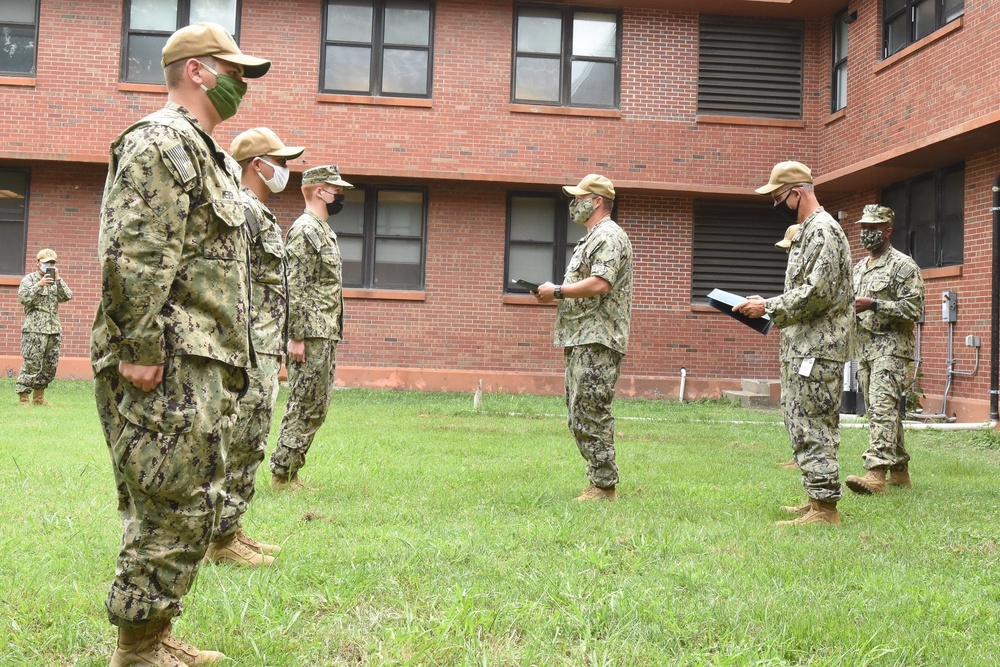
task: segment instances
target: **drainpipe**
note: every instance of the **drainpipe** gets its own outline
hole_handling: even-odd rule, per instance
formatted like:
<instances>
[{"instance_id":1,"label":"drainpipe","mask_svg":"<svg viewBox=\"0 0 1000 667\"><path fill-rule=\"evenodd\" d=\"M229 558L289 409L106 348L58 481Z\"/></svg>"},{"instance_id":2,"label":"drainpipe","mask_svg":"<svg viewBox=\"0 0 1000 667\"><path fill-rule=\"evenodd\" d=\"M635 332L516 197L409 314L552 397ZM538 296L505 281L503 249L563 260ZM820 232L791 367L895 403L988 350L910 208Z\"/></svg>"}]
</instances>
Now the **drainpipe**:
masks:
<instances>
[{"instance_id":1,"label":"drainpipe","mask_svg":"<svg viewBox=\"0 0 1000 667\"><path fill-rule=\"evenodd\" d=\"M997 302L1000 297L1000 173L994 180L992 189L993 195L992 218L992 257L991 318L990 347L990 388L989 392L990 408L990 422L997 422L1000 417L998 409L998 392L1000 392L1000 342L1000 307Z\"/></svg>"},{"instance_id":2,"label":"drainpipe","mask_svg":"<svg viewBox=\"0 0 1000 667\"><path fill-rule=\"evenodd\" d=\"M687 376L686 368L682 367L681 369L680 380L679 400L682 404L685 398L685 392L686 374Z\"/></svg>"}]
</instances>

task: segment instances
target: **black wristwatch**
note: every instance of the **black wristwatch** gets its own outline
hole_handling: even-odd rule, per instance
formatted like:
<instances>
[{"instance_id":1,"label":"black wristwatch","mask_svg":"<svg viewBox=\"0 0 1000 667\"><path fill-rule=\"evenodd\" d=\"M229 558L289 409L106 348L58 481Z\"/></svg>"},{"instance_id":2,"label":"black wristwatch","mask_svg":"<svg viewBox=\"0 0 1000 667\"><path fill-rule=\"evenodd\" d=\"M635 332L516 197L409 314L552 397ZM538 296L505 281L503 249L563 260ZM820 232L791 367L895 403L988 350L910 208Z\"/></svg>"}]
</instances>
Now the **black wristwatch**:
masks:
<instances>
[{"instance_id":1,"label":"black wristwatch","mask_svg":"<svg viewBox=\"0 0 1000 667\"><path fill-rule=\"evenodd\" d=\"M878 311L878 301L873 299L871 305L871 309L873 313L877 313Z\"/></svg>"},{"instance_id":2,"label":"black wristwatch","mask_svg":"<svg viewBox=\"0 0 1000 667\"><path fill-rule=\"evenodd\" d=\"M564 299L565 298L562 291L562 286L558 286L554 288L554 293L553 295L555 299L560 300Z\"/></svg>"}]
</instances>

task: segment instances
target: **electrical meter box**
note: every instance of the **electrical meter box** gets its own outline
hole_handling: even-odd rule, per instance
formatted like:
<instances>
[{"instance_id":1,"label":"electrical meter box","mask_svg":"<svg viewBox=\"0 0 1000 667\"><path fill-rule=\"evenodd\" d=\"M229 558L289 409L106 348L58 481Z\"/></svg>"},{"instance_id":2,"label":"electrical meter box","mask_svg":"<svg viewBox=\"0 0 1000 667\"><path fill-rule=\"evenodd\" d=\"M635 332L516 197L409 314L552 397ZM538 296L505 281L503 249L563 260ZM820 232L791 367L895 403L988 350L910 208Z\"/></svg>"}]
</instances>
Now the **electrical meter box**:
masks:
<instances>
[{"instance_id":1,"label":"electrical meter box","mask_svg":"<svg viewBox=\"0 0 1000 667\"><path fill-rule=\"evenodd\" d=\"M957 322L957 294L954 290L950 290L942 292L942 321L949 322Z\"/></svg>"}]
</instances>

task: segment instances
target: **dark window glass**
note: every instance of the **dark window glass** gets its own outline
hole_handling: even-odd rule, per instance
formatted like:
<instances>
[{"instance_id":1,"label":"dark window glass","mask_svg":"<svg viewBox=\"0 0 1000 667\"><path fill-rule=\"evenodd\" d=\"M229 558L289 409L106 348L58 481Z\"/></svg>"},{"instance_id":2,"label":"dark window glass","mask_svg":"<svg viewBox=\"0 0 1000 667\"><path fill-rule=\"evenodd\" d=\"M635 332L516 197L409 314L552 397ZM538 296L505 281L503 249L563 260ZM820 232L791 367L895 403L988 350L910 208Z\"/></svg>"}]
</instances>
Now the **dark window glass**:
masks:
<instances>
[{"instance_id":1,"label":"dark window glass","mask_svg":"<svg viewBox=\"0 0 1000 667\"><path fill-rule=\"evenodd\" d=\"M586 227L569 222L568 207L569 199L561 193L516 192L508 194L507 211L507 243L505 279L505 291L509 293L526 293L526 290L512 283L513 280L524 280L535 283L552 282L561 283L576 243L586 234Z\"/></svg>"},{"instance_id":2,"label":"dark window glass","mask_svg":"<svg viewBox=\"0 0 1000 667\"><path fill-rule=\"evenodd\" d=\"M123 81L137 83L164 84L164 77L161 65L162 49L170 35L179 28L198 22L210 22L222 25L234 38L238 35L241 0L125 0L124 32L121 77Z\"/></svg>"},{"instance_id":3,"label":"dark window glass","mask_svg":"<svg viewBox=\"0 0 1000 667\"><path fill-rule=\"evenodd\" d=\"M921 268L929 268L962 264L964 252L964 165L959 165L894 184L883 189L881 198L882 204L893 209L896 215L891 241L894 247L910 255Z\"/></svg>"},{"instance_id":4,"label":"dark window glass","mask_svg":"<svg viewBox=\"0 0 1000 667\"><path fill-rule=\"evenodd\" d=\"M34 76L36 69L36 47L38 31L38 0L0 0L0 73L7 75L17 75Z\"/></svg>"},{"instance_id":5,"label":"dark window glass","mask_svg":"<svg viewBox=\"0 0 1000 667\"><path fill-rule=\"evenodd\" d=\"M845 10L834 17L832 29L832 71L831 94L831 112L835 112L845 107L847 103L847 68L848 46L848 25L846 21L849 13Z\"/></svg>"},{"instance_id":6,"label":"dark window glass","mask_svg":"<svg viewBox=\"0 0 1000 667\"><path fill-rule=\"evenodd\" d=\"M883 0L883 58L887 58L908 45L925 37L939 28L964 15L964 0Z\"/></svg>"},{"instance_id":7,"label":"dark window glass","mask_svg":"<svg viewBox=\"0 0 1000 667\"><path fill-rule=\"evenodd\" d=\"M514 102L574 107L617 108L620 89L621 13L613 12L525 5L515 8L514 54L512 96Z\"/></svg>"},{"instance_id":8,"label":"dark window glass","mask_svg":"<svg viewBox=\"0 0 1000 667\"><path fill-rule=\"evenodd\" d=\"M360 186L345 192L346 200L344 210L328 219L337 236L343 263L343 286L348 287L383 289L422 289L424 284L427 206L426 191L403 188Z\"/></svg>"},{"instance_id":9,"label":"dark window glass","mask_svg":"<svg viewBox=\"0 0 1000 667\"><path fill-rule=\"evenodd\" d=\"M324 38L321 90L325 92L429 98L431 94L433 48L433 3L428 0L329 0L325 5Z\"/></svg>"},{"instance_id":10,"label":"dark window glass","mask_svg":"<svg viewBox=\"0 0 1000 667\"><path fill-rule=\"evenodd\" d=\"M27 217L29 174L28 170L8 169L0 169L0 275L21 275L25 267Z\"/></svg>"}]
</instances>

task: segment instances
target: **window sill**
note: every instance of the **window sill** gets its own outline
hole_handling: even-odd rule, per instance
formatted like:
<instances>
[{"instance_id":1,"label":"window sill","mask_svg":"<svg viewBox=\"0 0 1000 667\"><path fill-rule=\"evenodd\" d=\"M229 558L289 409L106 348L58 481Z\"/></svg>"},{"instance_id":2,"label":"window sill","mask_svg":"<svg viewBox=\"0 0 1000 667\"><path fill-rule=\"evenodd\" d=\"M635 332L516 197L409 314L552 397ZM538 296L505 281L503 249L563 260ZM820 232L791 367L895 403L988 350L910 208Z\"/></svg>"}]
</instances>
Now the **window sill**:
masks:
<instances>
[{"instance_id":1,"label":"window sill","mask_svg":"<svg viewBox=\"0 0 1000 667\"><path fill-rule=\"evenodd\" d=\"M0 276L0 286L20 286L20 283L24 276Z\"/></svg>"},{"instance_id":2,"label":"window sill","mask_svg":"<svg viewBox=\"0 0 1000 667\"><path fill-rule=\"evenodd\" d=\"M963 17L960 17L940 28L918 41L913 43L877 64L873 68L873 73L878 73L882 71L939 40L951 33L960 30L963 26Z\"/></svg>"},{"instance_id":3,"label":"window sill","mask_svg":"<svg viewBox=\"0 0 1000 667\"><path fill-rule=\"evenodd\" d=\"M554 301L549 303L539 303L534 296L522 294L504 294L501 302L506 305L518 305L541 306L549 307L556 306L557 302Z\"/></svg>"},{"instance_id":4,"label":"window sill","mask_svg":"<svg viewBox=\"0 0 1000 667\"><path fill-rule=\"evenodd\" d=\"M343 288L343 298L356 299L391 300L404 301L426 301L426 292L423 290L400 290L378 289L352 288Z\"/></svg>"},{"instance_id":5,"label":"window sill","mask_svg":"<svg viewBox=\"0 0 1000 667\"><path fill-rule=\"evenodd\" d=\"M844 107L833 113L828 116L824 122L824 125L830 125L843 118L847 116L847 109L848 108Z\"/></svg>"},{"instance_id":6,"label":"window sill","mask_svg":"<svg viewBox=\"0 0 1000 667\"><path fill-rule=\"evenodd\" d=\"M696 313L719 313L721 314L719 310L711 306L706 303L691 303L690 308L691 312Z\"/></svg>"},{"instance_id":7,"label":"window sill","mask_svg":"<svg viewBox=\"0 0 1000 667\"><path fill-rule=\"evenodd\" d=\"M0 85L7 86L34 87L36 83L35 77L0 76Z\"/></svg>"},{"instance_id":8,"label":"window sill","mask_svg":"<svg viewBox=\"0 0 1000 667\"><path fill-rule=\"evenodd\" d=\"M317 94L317 101L321 103L333 103L386 106L432 108L433 104L433 99L358 95L336 94L321 94Z\"/></svg>"},{"instance_id":9,"label":"window sill","mask_svg":"<svg viewBox=\"0 0 1000 667\"><path fill-rule=\"evenodd\" d=\"M167 88L165 84L144 84L124 82L119 82L117 88L121 92L159 93L166 94L167 92Z\"/></svg>"},{"instance_id":10,"label":"window sill","mask_svg":"<svg viewBox=\"0 0 1000 667\"><path fill-rule=\"evenodd\" d=\"M793 128L805 128L805 120L800 120L743 116L707 115L696 115L696 123L713 124L723 124L742 125L763 126Z\"/></svg>"},{"instance_id":11,"label":"window sill","mask_svg":"<svg viewBox=\"0 0 1000 667\"><path fill-rule=\"evenodd\" d=\"M520 104L511 103L508 110L512 113L522 113L544 115L557 115L581 117L596 117L621 119L621 111L616 109L596 109L572 107Z\"/></svg>"},{"instance_id":12,"label":"window sill","mask_svg":"<svg viewBox=\"0 0 1000 667\"><path fill-rule=\"evenodd\" d=\"M962 275L962 265L953 265L955 266L938 267L922 269L921 273L924 280L936 279L954 277L958 277Z\"/></svg>"}]
</instances>

